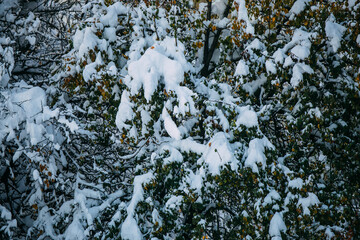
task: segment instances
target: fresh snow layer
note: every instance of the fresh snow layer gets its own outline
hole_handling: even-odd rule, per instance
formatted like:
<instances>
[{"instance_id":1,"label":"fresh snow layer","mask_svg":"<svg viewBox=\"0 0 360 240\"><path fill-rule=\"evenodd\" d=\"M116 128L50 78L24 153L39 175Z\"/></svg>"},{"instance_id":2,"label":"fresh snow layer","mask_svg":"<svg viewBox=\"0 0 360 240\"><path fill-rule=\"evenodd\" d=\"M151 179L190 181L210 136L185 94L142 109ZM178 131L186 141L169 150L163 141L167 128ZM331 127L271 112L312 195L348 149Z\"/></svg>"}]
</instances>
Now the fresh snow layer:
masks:
<instances>
[{"instance_id":1,"label":"fresh snow layer","mask_svg":"<svg viewBox=\"0 0 360 240\"><path fill-rule=\"evenodd\" d=\"M303 209L303 213L309 215L310 215L310 212L309 207L310 207L314 205L319 204L320 202L317 196L313 193L308 193L308 197L306 198L300 198L298 201L297 206L299 206L301 205Z\"/></svg>"},{"instance_id":2,"label":"fresh snow layer","mask_svg":"<svg viewBox=\"0 0 360 240\"><path fill-rule=\"evenodd\" d=\"M130 125L129 125L125 123L127 120L131 120L134 114L133 109L132 111L133 103L130 102L129 96L129 92L125 90L126 91L123 91L121 98L121 100L116 117L116 118L115 122L117 127L121 132L123 128L126 129L130 129Z\"/></svg>"},{"instance_id":3,"label":"fresh snow layer","mask_svg":"<svg viewBox=\"0 0 360 240\"><path fill-rule=\"evenodd\" d=\"M332 14L326 22L325 29L326 35L329 39L330 41L330 45L331 45L334 52L338 52L337 51L341 45L342 36L346 30L347 29L343 26L335 22L335 18Z\"/></svg>"},{"instance_id":4,"label":"fresh snow layer","mask_svg":"<svg viewBox=\"0 0 360 240\"><path fill-rule=\"evenodd\" d=\"M233 169L236 169L238 164L233 154L233 151L228 141L226 136L224 132L219 132L214 135L214 136L209 142L207 151L204 153L202 161L204 161L208 166L209 171L212 175L216 175L220 174L221 166L222 166L229 163L231 164Z\"/></svg>"},{"instance_id":5,"label":"fresh snow layer","mask_svg":"<svg viewBox=\"0 0 360 240\"><path fill-rule=\"evenodd\" d=\"M290 8L290 12L295 14L296 15L300 14L305 8L308 2L310 2L310 0L297 0L293 5L291 9Z\"/></svg>"},{"instance_id":6,"label":"fresh snow layer","mask_svg":"<svg viewBox=\"0 0 360 240\"><path fill-rule=\"evenodd\" d=\"M236 2L239 6L238 15L238 19L241 20L245 21L246 25L246 27L245 32L249 34L254 34L254 28L251 23L249 19L247 10L245 2L245 0L236 0Z\"/></svg>"},{"instance_id":7,"label":"fresh snow layer","mask_svg":"<svg viewBox=\"0 0 360 240\"><path fill-rule=\"evenodd\" d=\"M234 76L244 76L248 74L249 74L249 68L243 60L240 60L237 65Z\"/></svg>"},{"instance_id":8,"label":"fresh snow layer","mask_svg":"<svg viewBox=\"0 0 360 240\"><path fill-rule=\"evenodd\" d=\"M153 173L149 172L145 174L137 176L134 178L134 182L133 184L134 188L132 198L127 208L127 216L121 227L121 238L125 240L139 240L143 239L141 232L134 217L135 217L135 209L137 205L140 201L144 200L144 193L143 186L141 185L149 183L153 177Z\"/></svg>"},{"instance_id":9,"label":"fresh snow layer","mask_svg":"<svg viewBox=\"0 0 360 240\"><path fill-rule=\"evenodd\" d=\"M127 84L130 90L131 95L137 94L140 90L142 88L144 92L144 96L147 101L150 101L153 95L157 89L159 84L162 83L165 85L165 91L168 93L174 92L178 99L179 104L178 108L180 113L184 114L187 112L195 113L195 108L192 96L195 94L189 89L180 85L180 83L184 81L184 73L193 69L184 56L184 45L180 42L173 38L166 38L162 41L157 43L153 46L146 50L144 54L137 60L130 62L128 69L128 73L132 80Z\"/></svg>"},{"instance_id":10,"label":"fresh snow layer","mask_svg":"<svg viewBox=\"0 0 360 240\"><path fill-rule=\"evenodd\" d=\"M304 73L313 74L314 72L312 68L310 66L303 63L296 63L293 68L293 74L291 79L290 82L293 87L297 87L303 79L303 75Z\"/></svg>"},{"instance_id":11,"label":"fresh snow layer","mask_svg":"<svg viewBox=\"0 0 360 240\"><path fill-rule=\"evenodd\" d=\"M285 232L286 230L286 226L280 213L276 212L273 216L270 222L269 234L272 238L273 240L276 239L281 239L281 232Z\"/></svg>"},{"instance_id":12,"label":"fresh snow layer","mask_svg":"<svg viewBox=\"0 0 360 240\"><path fill-rule=\"evenodd\" d=\"M236 121L236 126L245 125L243 126L249 127L247 128L253 127L258 125L258 121L257 114L248 106L238 107L237 111L239 114L239 115Z\"/></svg>"},{"instance_id":13,"label":"fresh snow layer","mask_svg":"<svg viewBox=\"0 0 360 240\"><path fill-rule=\"evenodd\" d=\"M159 81L162 76L167 91L175 89L179 83L183 81L184 71L181 64L178 62L169 58L163 54L155 50L150 48L144 54L139 60L134 62L130 63L128 73L134 79L131 83L131 94L136 94L142 86L144 89L144 95L146 100L150 101L153 94L157 88Z\"/></svg>"},{"instance_id":14,"label":"fresh snow layer","mask_svg":"<svg viewBox=\"0 0 360 240\"><path fill-rule=\"evenodd\" d=\"M266 157L264 153L265 152L265 148L268 148L273 149L274 147L267 138L261 138L263 139L256 138L250 141L249 146L247 152L247 156L245 162L245 167L249 167L251 168L253 172L259 172L257 164L261 164L263 169L265 168L266 164Z\"/></svg>"},{"instance_id":15,"label":"fresh snow layer","mask_svg":"<svg viewBox=\"0 0 360 240\"><path fill-rule=\"evenodd\" d=\"M171 137L177 140L180 140L181 138L181 133L175 123L171 118L166 108L164 106L162 113L162 117L164 122L164 126L166 131L169 135Z\"/></svg>"}]
</instances>

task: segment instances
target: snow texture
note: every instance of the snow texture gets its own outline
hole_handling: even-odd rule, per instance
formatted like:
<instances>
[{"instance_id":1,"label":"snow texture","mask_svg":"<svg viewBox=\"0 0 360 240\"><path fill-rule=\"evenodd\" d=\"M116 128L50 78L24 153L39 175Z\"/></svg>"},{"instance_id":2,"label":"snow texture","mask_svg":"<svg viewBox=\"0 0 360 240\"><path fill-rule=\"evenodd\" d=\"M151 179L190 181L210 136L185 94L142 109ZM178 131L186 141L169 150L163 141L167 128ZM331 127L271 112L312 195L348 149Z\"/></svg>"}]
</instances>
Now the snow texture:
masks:
<instances>
[{"instance_id":1,"label":"snow texture","mask_svg":"<svg viewBox=\"0 0 360 240\"><path fill-rule=\"evenodd\" d=\"M245 32L249 34L254 34L254 28L251 23L249 19L247 10L245 2L245 0L236 0L236 2L239 6L238 15L238 19L241 20L245 21L246 25L246 27Z\"/></svg>"},{"instance_id":2,"label":"snow texture","mask_svg":"<svg viewBox=\"0 0 360 240\"><path fill-rule=\"evenodd\" d=\"M181 138L181 133L178 128L174 122L171 118L166 108L164 106L162 113L162 118L164 122L164 126L166 131L169 135L171 137L177 140L180 140Z\"/></svg>"},{"instance_id":3,"label":"snow texture","mask_svg":"<svg viewBox=\"0 0 360 240\"><path fill-rule=\"evenodd\" d=\"M267 60L266 63L266 70L269 75L269 73L274 74L276 74L277 70L276 71L276 67L273 61L271 60Z\"/></svg>"},{"instance_id":4,"label":"snow texture","mask_svg":"<svg viewBox=\"0 0 360 240\"><path fill-rule=\"evenodd\" d=\"M326 35L329 39L330 41L330 45L331 45L334 52L337 52L341 45L342 36L346 30L347 29L343 26L335 22L336 20L334 16L332 14L326 22L325 29Z\"/></svg>"},{"instance_id":5,"label":"snow texture","mask_svg":"<svg viewBox=\"0 0 360 240\"><path fill-rule=\"evenodd\" d=\"M126 129L130 129L130 125L126 124L125 122L132 119L134 115L134 113L132 109L133 105L134 104L130 102L129 95L128 91L124 90L121 97L121 100L116 117L116 118L115 122L117 127L121 132L123 128Z\"/></svg>"},{"instance_id":6,"label":"snow texture","mask_svg":"<svg viewBox=\"0 0 360 240\"><path fill-rule=\"evenodd\" d=\"M256 138L250 141L249 146L247 152L247 156L245 162L245 167L249 167L251 168L253 172L259 172L257 164L261 164L262 168L265 169L266 163L266 157L264 153L265 149L265 148L274 149L274 147L267 138L261 138L263 139Z\"/></svg>"},{"instance_id":7,"label":"snow texture","mask_svg":"<svg viewBox=\"0 0 360 240\"><path fill-rule=\"evenodd\" d=\"M301 178L297 178L295 179L294 179L290 181L289 182L288 186L291 188L301 189L302 188L304 183L302 179Z\"/></svg>"},{"instance_id":8,"label":"snow texture","mask_svg":"<svg viewBox=\"0 0 360 240\"><path fill-rule=\"evenodd\" d=\"M303 79L303 75L304 73L313 74L314 72L312 68L310 66L303 63L296 63L293 68L293 74L291 79L290 82L293 87L297 87L299 84Z\"/></svg>"},{"instance_id":9,"label":"snow texture","mask_svg":"<svg viewBox=\"0 0 360 240\"><path fill-rule=\"evenodd\" d=\"M239 115L236 121L236 126L245 125L243 126L249 127L247 128L253 127L258 125L258 121L257 114L248 106L243 106L245 107L239 107L236 111L240 114Z\"/></svg>"},{"instance_id":10,"label":"snow texture","mask_svg":"<svg viewBox=\"0 0 360 240\"><path fill-rule=\"evenodd\" d=\"M234 76L244 76L248 74L249 74L249 68L243 60L240 60L237 65Z\"/></svg>"},{"instance_id":11,"label":"snow texture","mask_svg":"<svg viewBox=\"0 0 360 240\"><path fill-rule=\"evenodd\" d=\"M269 233L269 234L272 238L272 240L277 240L282 239L281 236L281 232L285 232L286 230L286 226L280 213L276 212L272 218L270 222Z\"/></svg>"},{"instance_id":12,"label":"snow texture","mask_svg":"<svg viewBox=\"0 0 360 240\"><path fill-rule=\"evenodd\" d=\"M291 9L290 8L290 12L295 14L296 15L300 14L305 8L308 2L309 4L310 0L297 0L293 5Z\"/></svg>"},{"instance_id":13,"label":"snow texture","mask_svg":"<svg viewBox=\"0 0 360 240\"><path fill-rule=\"evenodd\" d=\"M204 153L203 160L208 166L209 173L213 175L217 175L220 174L221 167L226 164L230 163L233 169L237 169L237 160L234 158L233 151L228 141L226 136L224 132L219 132L214 135L214 136L209 142L207 151Z\"/></svg>"},{"instance_id":14,"label":"snow texture","mask_svg":"<svg viewBox=\"0 0 360 240\"><path fill-rule=\"evenodd\" d=\"M121 227L121 238L125 240L125 239L134 240L139 240L143 239L142 235L135 219L135 209L137 205L140 201L144 200L144 196L143 186L141 185L149 183L153 178L153 173L149 172L145 174L137 176L134 178L134 182L133 184L134 188L132 198L127 208L127 216Z\"/></svg>"},{"instance_id":15,"label":"snow texture","mask_svg":"<svg viewBox=\"0 0 360 240\"><path fill-rule=\"evenodd\" d=\"M299 206L301 205L303 209L303 213L309 215L310 215L310 212L309 207L319 204L320 202L317 196L313 193L308 193L308 197L306 198L300 198L298 201L297 206Z\"/></svg>"},{"instance_id":16,"label":"snow texture","mask_svg":"<svg viewBox=\"0 0 360 240\"><path fill-rule=\"evenodd\" d=\"M192 70L192 68L185 58L184 53L184 47L180 42L173 38L165 38L165 39L146 50L139 60L132 61L129 65L128 69L128 73L132 80L128 84L131 95L137 94L142 87L146 101L150 101L160 82L164 84L166 92L175 92L178 98L179 104L179 109L180 113L184 114L187 112L195 113L194 103L191 97L195 94L190 89L180 86L180 83L184 81L184 72ZM176 46L176 40L178 46Z\"/></svg>"}]
</instances>

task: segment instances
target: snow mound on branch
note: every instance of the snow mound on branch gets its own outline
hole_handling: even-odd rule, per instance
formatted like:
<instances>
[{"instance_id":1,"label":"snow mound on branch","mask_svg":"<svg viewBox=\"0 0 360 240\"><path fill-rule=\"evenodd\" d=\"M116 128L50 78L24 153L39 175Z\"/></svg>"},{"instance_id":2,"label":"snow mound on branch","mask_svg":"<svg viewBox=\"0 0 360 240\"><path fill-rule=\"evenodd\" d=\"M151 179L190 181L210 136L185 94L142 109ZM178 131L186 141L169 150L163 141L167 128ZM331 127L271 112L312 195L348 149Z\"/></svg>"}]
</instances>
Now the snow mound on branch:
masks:
<instances>
[{"instance_id":1,"label":"snow mound on branch","mask_svg":"<svg viewBox=\"0 0 360 240\"><path fill-rule=\"evenodd\" d=\"M46 104L46 96L44 90L39 87L35 87L28 90L22 91L13 95L11 98L11 102L13 103L12 107L10 109L13 111L22 112L24 113L26 118L30 118L33 117L42 112L44 106L45 108Z\"/></svg>"},{"instance_id":2,"label":"snow mound on branch","mask_svg":"<svg viewBox=\"0 0 360 240\"><path fill-rule=\"evenodd\" d=\"M243 106L245 107L240 107L236 110L239 114L239 116L236 121L236 126L244 125L245 126L249 128L252 127L254 127L258 125L258 121L257 114L252 110L251 110L249 106Z\"/></svg>"},{"instance_id":3,"label":"snow mound on branch","mask_svg":"<svg viewBox=\"0 0 360 240\"><path fill-rule=\"evenodd\" d=\"M237 65L236 70L234 76L244 76L248 74L249 74L249 68L243 60L240 60Z\"/></svg>"},{"instance_id":4,"label":"snow mound on branch","mask_svg":"<svg viewBox=\"0 0 360 240\"><path fill-rule=\"evenodd\" d=\"M245 32L249 34L254 34L254 28L251 23L249 19L248 14L246 7L245 0L236 0L236 2L239 6L238 15L238 19L241 20L245 21L246 25L246 27Z\"/></svg>"},{"instance_id":5,"label":"snow mound on branch","mask_svg":"<svg viewBox=\"0 0 360 240\"><path fill-rule=\"evenodd\" d=\"M131 120L134 114L133 109L132 111L133 103L130 102L129 96L129 92L125 90L122 94L121 99L121 103L120 103L116 117L115 123L118 129L121 130L124 128L125 129L130 129L131 126L124 123L128 120Z\"/></svg>"},{"instance_id":6,"label":"snow mound on branch","mask_svg":"<svg viewBox=\"0 0 360 240\"><path fill-rule=\"evenodd\" d=\"M142 87L145 99L149 102L157 89L160 83L162 83L166 86L164 90L168 93L174 92L178 99L179 105L178 109L181 114L185 114L187 112L194 113L196 112L192 96L196 95L191 90L186 87L180 86L180 83L184 81L184 72L193 70L193 67L185 60L184 51L185 48L182 43L173 38L166 38L145 51L145 53L137 60L130 63L129 62L128 73L132 80L126 83L130 90L130 94L133 95L137 94Z\"/></svg>"},{"instance_id":7,"label":"snow mound on branch","mask_svg":"<svg viewBox=\"0 0 360 240\"><path fill-rule=\"evenodd\" d=\"M296 15L300 14L305 8L306 6L310 1L311 0L297 0L293 5L291 9L290 8L290 12ZM293 20L293 17L292 18Z\"/></svg>"},{"instance_id":8,"label":"snow mound on branch","mask_svg":"<svg viewBox=\"0 0 360 240\"><path fill-rule=\"evenodd\" d=\"M269 233L272 238L272 240L278 240L282 239L281 236L281 232L285 232L286 230L286 226L280 213L276 212L278 213L275 213L270 222L270 224Z\"/></svg>"},{"instance_id":9,"label":"snow mound on branch","mask_svg":"<svg viewBox=\"0 0 360 240\"><path fill-rule=\"evenodd\" d=\"M249 146L247 152L247 156L245 162L245 167L249 167L251 168L253 172L259 172L257 164L261 164L262 168L265 169L266 163L266 157L264 153L265 152L265 148L274 149L274 147L267 138L261 138L263 139L256 138L250 141Z\"/></svg>"},{"instance_id":10,"label":"snow mound on branch","mask_svg":"<svg viewBox=\"0 0 360 240\"><path fill-rule=\"evenodd\" d=\"M320 202L317 196L313 193L308 193L308 197L304 198L300 198L298 201L297 206L298 207L301 205L303 209L304 214L309 215L310 215L310 212L309 207L319 204Z\"/></svg>"},{"instance_id":11,"label":"snow mound on branch","mask_svg":"<svg viewBox=\"0 0 360 240\"><path fill-rule=\"evenodd\" d=\"M334 52L338 52L337 51L341 45L342 36L346 30L347 29L343 26L335 22L336 19L335 18L332 14L326 22L325 29L326 35L329 39L330 41L330 45L331 45Z\"/></svg>"},{"instance_id":12,"label":"snow mound on branch","mask_svg":"<svg viewBox=\"0 0 360 240\"><path fill-rule=\"evenodd\" d=\"M121 239L139 240L143 239L141 232L134 217L135 213L135 209L138 203L144 199L144 195L143 184L149 183L154 176L153 173L149 172L145 174L137 176L134 179L134 184L133 182L134 187L132 199L131 199L130 203L127 208L127 216L121 227Z\"/></svg>"},{"instance_id":13,"label":"snow mound on branch","mask_svg":"<svg viewBox=\"0 0 360 240\"><path fill-rule=\"evenodd\" d=\"M107 7L107 14L100 17L100 21L103 25L113 27L117 26L119 24L118 21L118 15L122 14L126 14L128 10L122 3L118 2L114 4Z\"/></svg>"},{"instance_id":14,"label":"snow mound on branch","mask_svg":"<svg viewBox=\"0 0 360 240\"><path fill-rule=\"evenodd\" d=\"M181 133L180 131L173 120L171 118L168 112L164 106L162 113L162 117L164 121L164 126L166 131L169 135L171 137L177 140L180 140L181 138Z\"/></svg>"},{"instance_id":15,"label":"snow mound on branch","mask_svg":"<svg viewBox=\"0 0 360 240\"><path fill-rule=\"evenodd\" d=\"M202 158L199 162L203 161L208 165L209 171L212 175L216 175L220 174L220 170L221 166L222 166L229 163L231 164L232 169L237 169L238 164L233 154L233 150L231 146L226 137L225 133L221 132L215 134L213 138L209 141L208 147Z\"/></svg>"}]
</instances>

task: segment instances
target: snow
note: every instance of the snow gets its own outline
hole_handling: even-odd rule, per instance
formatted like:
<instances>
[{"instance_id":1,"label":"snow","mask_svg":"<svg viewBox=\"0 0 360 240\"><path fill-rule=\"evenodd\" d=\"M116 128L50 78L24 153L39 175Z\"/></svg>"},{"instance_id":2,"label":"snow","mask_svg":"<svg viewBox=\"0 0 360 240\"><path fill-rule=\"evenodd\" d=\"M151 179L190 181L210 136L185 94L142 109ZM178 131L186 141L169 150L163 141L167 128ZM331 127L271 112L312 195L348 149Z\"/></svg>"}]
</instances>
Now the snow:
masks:
<instances>
[{"instance_id":1,"label":"snow","mask_svg":"<svg viewBox=\"0 0 360 240\"><path fill-rule=\"evenodd\" d=\"M143 239L142 235L136 221L134 217L135 213L135 209L137 205L140 201L144 200L144 196L143 186L141 185L149 183L154 177L153 173L149 172L147 174L135 176L133 184L134 188L132 198L127 208L127 216L121 227L121 239L139 240Z\"/></svg>"},{"instance_id":2,"label":"snow","mask_svg":"<svg viewBox=\"0 0 360 240\"><path fill-rule=\"evenodd\" d=\"M299 206L301 205L303 209L303 213L307 215L310 215L310 212L309 207L319 204L320 202L317 196L313 193L308 193L308 197L306 198L300 198L298 201L297 206Z\"/></svg>"},{"instance_id":3,"label":"snow","mask_svg":"<svg viewBox=\"0 0 360 240\"><path fill-rule=\"evenodd\" d=\"M238 20L242 20L245 21L246 25L246 27L245 32L249 34L254 34L254 28L251 23L249 19L248 14L246 7L245 0L236 0L236 2L239 6L238 15Z\"/></svg>"},{"instance_id":4,"label":"snow","mask_svg":"<svg viewBox=\"0 0 360 240\"><path fill-rule=\"evenodd\" d=\"M281 232L285 232L286 230L286 226L283 220L282 215L278 212L276 212L271 219L270 224L269 230L269 234L272 238L273 240L277 239L281 239Z\"/></svg>"},{"instance_id":5,"label":"snow","mask_svg":"<svg viewBox=\"0 0 360 240\"><path fill-rule=\"evenodd\" d=\"M303 75L304 73L313 74L314 72L312 68L310 66L303 63L296 63L293 68L293 74L291 79L290 82L293 87L297 87L299 84L303 79Z\"/></svg>"},{"instance_id":6,"label":"snow","mask_svg":"<svg viewBox=\"0 0 360 240\"><path fill-rule=\"evenodd\" d=\"M126 91L123 91L121 98L121 100L116 117L115 123L117 127L121 132L123 128L126 129L130 129L130 125L129 125L125 123L127 120L131 120L134 114L133 109L132 111L133 103L130 102L129 96L129 92L125 90Z\"/></svg>"},{"instance_id":7,"label":"snow","mask_svg":"<svg viewBox=\"0 0 360 240\"><path fill-rule=\"evenodd\" d=\"M183 196L171 196L167 201L165 204L165 210L169 211L170 210L178 208L181 204L181 203L183 200Z\"/></svg>"},{"instance_id":8,"label":"snow","mask_svg":"<svg viewBox=\"0 0 360 240\"><path fill-rule=\"evenodd\" d=\"M245 162L245 167L249 167L251 168L253 172L259 172L257 164L261 164L262 168L265 169L266 163L266 157L264 153L266 147L267 148L273 149L274 147L269 141L269 140L265 137L261 139L257 138L251 140L246 154L247 156Z\"/></svg>"},{"instance_id":9,"label":"snow","mask_svg":"<svg viewBox=\"0 0 360 240\"><path fill-rule=\"evenodd\" d=\"M290 8L290 12L295 14L296 15L300 14L305 8L306 6L310 1L311 0L297 0L293 5L291 9Z\"/></svg>"},{"instance_id":10,"label":"snow","mask_svg":"<svg viewBox=\"0 0 360 240\"><path fill-rule=\"evenodd\" d=\"M207 149L207 147L206 146L195 141L190 138L186 138L188 139L185 139L177 141L174 141L170 144L174 147L180 150L188 153L192 152L200 155L204 153Z\"/></svg>"},{"instance_id":11,"label":"snow","mask_svg":"<svg viewBox=\"0 0 360 240\"><path fill-rule=\"evenodd\" d=\"M65 124L70 130L72 134L73 133L79 129L79 127L75 121L70 121L63 116L61 116L58 121L61 123Z\"/></svg>"},{"instance_id":12,"label":"snow","mask_svg":"<svg viewBox=\"0 0 360 240\"><path fill-rule=\"evenodd\" d=\"M15 94L11 97L11 101L13 104L11 107L9 106L12 111L17 112L22 112L22 109L25 114L26 118L32 118L36 116L38 114L42 112L44 106L46 106L46 98L45 91L39 87L34 87L27 90L25 90Z\"/></svg>"},{"instance_id":13,"label":"snow","mask_svg":"<svg viewBox=\"0 0 360 240\"><path fill-rule=\"evenodd\" d=\"M283 63L286 56L283 50L281 49L277 49L279 50L276 50L274 54L273 55L273 56L275 63L279 63L281 64Z\"/></svg>"},{"instance_id":14,"label":"snow","mask_svg":"<svg viewBox=\"0 0 360 240\"><path fill-rule=\"evenodd\" d=\"M72 222L67 228L64 235L65 235L65 240L80 240L85 239L85 233L84 235L85 230L82 225L81 222L82 219L79 219L79 215L77 214L76 213L74 219Z\"/></svg>"},{"instance_id":15,"label":"snow","mask_svg":"<svg viewBox=\"0 0 360 240\"><path fill-rule=\"evenodd\" d=\"M0 215L1 219L10 220L11 220L12 216L11 212L1 205L0 206L0 213L1 213Z\"/></svg>"},{"instance_id":16,"label":"snow","mask_svg":"<svg viewBox=\"0 0 360 240\"><path fill-rule=\"evenodd\" d=\"M104 15L100 17L100 21L103 25L108 26L114 27L118 25L118 15L126 14L128 10L122 3L118 2L115 3L106 8L107 13Z\"/></svg>"},{"instance_id":17,"label":"snow","mask_svg":"<svg viewBox=\"0 0 360 240\"><path fill-rule=\"evenodd\" d=\"M338 52L337 51L341 45L342 36L346 30L347 29L343 26L335 22L336 20L334 16L332 14L326 22L325 29L326 35L329 39L330 41L330 45L331 45L334 52Z\"/></svg>"},{"instance_id":18,"label":"snow","mask_svg":"<svg viewBox=\"0 0 360 240\"><path fill-rule=\"evenodd\" d=\"M189 173L188 174L186 181L195 192L200 195L201 193L201 189L203 186L203 179L205 175L205 171L203 167L201 167L196 173L195 175L192 170L188 170Z\"/></svg>"},{"instance_id":19,"label":"snow","mask_svg":"<svg viewBox=\"0 0 360 240\"><path fill-rule=\"evenodd\" d=\"M355 5L357 0L348 0L348 2L349 8L353 8Z\"/></svg>"},{"instance_id":20,"label":"snow","mask_svg":"<svg viewBox=\"0 0 360 240\"><path fill-rule=\"evenodd\" d=\"M101 56L101 52L97 53L97 54L95 62L91 63L86 65L83 71L83 79L87 82L91 80L93 75L97 73L96 67L100 65L103 65L104 63Z\"/></svg>"},{"instance_id":21,"label":"snow","mask_svg":"<svg viewBox=\"0 0 360 240\"><path fill-rule=\"evenodd\" d=\"M177 40L177 46L174 38L165 38L164 40L159 42L147 49L143 55L137 60L130 61L128 69L128 73L130 78L126 78L126 83L130 90L130 95L136 95L143 88L145 98L148 102L151 101L153 95L161 82L166 86L164 90L168 93L174 92L178 99L178 109L181 114L185 115L186 112L195 113L196 110L193 99L194 93L186 87L180 85L180 83L184 81L184 75L185 71L192 71L193 67L187 62L184 53L185 47Z\"/></svg>"},{"instance_id":22,"label":"snow","mask_svg":"<svg viewBox=\"0 0 360 240\"><path fill-rule=\"evenodd\" d=\"M109 40L109 42L113 42L116 41L117 38L116 33L116 29L113 27L107 27L109 28L105 28L103 34L105 38Z\"/></svg>"},{"instance_id":23,"label":"snow","mask_svg":"<svg viewBox=\"0 0 360 240\"><path fill-rule=\"evenodd\" d=\"M10 9L18 6L18 0L4 0L0 2L0 17L4 16ZM8 13L7 15L9 15Z\"/></svg>"},{"instance_id":24,"label":"snow","mask_svg":"<svg viewBox=\"0 0 360 240\"><path fill-rule=\"evenodd\" d=\"M360 46L360 33L357 37L356 41L359 46Z\"/></svg>"},{"instance_id":25,"label":"snow","mask_svg":"<svg viewBox=\"0 0 360 240\"><path fill-rule=\"evenodd\" d=\"M274 203L274 200L280 200L281 198L281 197L277 191L275 190L271 190L264 199L263 206L264 206Z\"/></svg>"},{"instance_id":26,"label":"snow","mask_svg":"<svg viewBox=\"0 0 360 240\"><path fill-rule=\"evenodd\" d=\"M25 38L30 44L31 45L33 46L34 44L35 46L36 38L33 36L26 36Z\"/></svg>"},{"instance_id":27,"label":"snow","mask_svg":"<svg viewBox=\"0 0 360 240\"><path fill-rule=\"evenodd\" d=\"M168 91L175 89L178 84L183 81L184 71L181 64L177 61L175 61L155 50L150 48L144 54L140 59L129 64L129 68L128 70L129 74L133 79L130 87L132 95L137 93L142 86L144 89L144 95L146 100L150 101L152 96L156 89L162 76L165 84L165 89Z\"/></svg>"},{"instance_id":28,"label":"snow","mask_svg":"<svg viewBox=\"0 0 360 240\"><path fill-rule=\"evenodd\" d=\"M327 239L334 239L335 235L331 230L330 228L326 228L325 234L327 237Z\"/></svg>"},{"instance_id":29,"label":"snow","mask_svg":"<svg viewBox=\"0 0 360 240\"><path fill-rule=\"evenodd\" d=\"M290 66L294 64L294 62L290 56L288 57L286 57L285 61L283 66L286 67Z\"/></svg>"},{"instance_id":30,"label":"snow","mask_svg":"<svg viewBox=\"0 0 360 240\"><path fill-rule=\"evenodd\" d=\"M291 53L295 55L297 57L302 60L307 59L310 54L310 49L307 47L299 45L295 46L295 47L291 49Z\"/></svg>"},{"instance_id":31,"label":"snow","mask_svg":"<svg viewBox=\"0 0 360 240\"><path fill-rule=\"evenodd\" d=\"M79 51L77 55L79 59L83 57L89 50L93 50L98 44L99 40L90 27L87 27L83 30L77 30L77 31L73 38L74 45L74 49Z\"/></svg>"},{"instance_id":32,"label":"snow","mask_svg":"<svg viewBox=\"0 0 360 240\"><path fill-rule=\"evenodd\" d=\"M227 0L215 0L214 2L213 0L211 11L212 9L212 14L215 14L221 17L222 17L222 16L224 12L226 7L226 3L224 2Z\"/></svg>"},{"instance_id":33,"label":"snow","mask_svg":"<svg viewBox=\"0 0 360 240\"><path fill-rule=\"evenodd\" d=\"M42 137L45 132L45 128L41 125L31 122L27 122L26 127L26 132L29 134L30 140L31 145L35 145L39 143L42 139Z\"/></svg>"},{"instance_id":34,"label":"snow","mask_svg":"<svg viewBox=\"0 0 360 240\"><path fill-rule=\"evenodd\" d=\"M267 73L276 74L277 70L276 71L276 67L273 61L271 60L267 60L265 64Z\"/></svg>"},{"instance_id":35,"label":"snow","mask_svg":"<svg viewBox=\"0 0 360 240\"><path fill-rule=\"evenodd\" d=\"M249 68L243 60L240 60L237 65L234 76L244 76L248 74L249 74Z\"/></svg>"},{"instance_id":36,"label":"snow","mask_svg":"<svg viewBox=\"0 0 360 240\"><path fill-rule=\"evenodd\" d=\"M288 187L293 188L300 189L302 188L304 183L302 179L301 178L297 178L295 179L294 179L290 181L289 182Z\"/></svg>"},{"instance_id":37,"label":"snow","mask_svg":"<svg viewBox=\"0 0 360 240\"><path fill-rule=\"evenodd\" d=\"M237 113L238 111L239 115L236 121L236 126L238 127L241 125L243 125L249 128L252 127L256 126L258 125L258 121L257 114L248 106L245 106L237 108Z\"/></svg>"},{"instance_id":38,"label":"snow","mask_svg":"<svg viewBox=\"0 0 360 240\"><path fill-rule=\"evenodd\" d=\"M168 113L167 109L164 106L162 113L162 118L164 121L164 126L166 131L169 135L171 137L177 140L180 140L181 138L181 133L176 125Z\"/></svg>"},{"instance_id":39,"label":"snow","mask_svg":"<svg viewBox=\"0 0 360 240\"><path fill-rule=\"evenodd\" d=\"M237 161L233 154L233 150L230 145L228 141L225 133L220 132L215 134L208 144L208 147L202 158L197 162L205 162L208 166L209 174L216 175L220 174L221 167L226 164L230 163L233 169L237 169Z\"/></svg>"}]
</instances>

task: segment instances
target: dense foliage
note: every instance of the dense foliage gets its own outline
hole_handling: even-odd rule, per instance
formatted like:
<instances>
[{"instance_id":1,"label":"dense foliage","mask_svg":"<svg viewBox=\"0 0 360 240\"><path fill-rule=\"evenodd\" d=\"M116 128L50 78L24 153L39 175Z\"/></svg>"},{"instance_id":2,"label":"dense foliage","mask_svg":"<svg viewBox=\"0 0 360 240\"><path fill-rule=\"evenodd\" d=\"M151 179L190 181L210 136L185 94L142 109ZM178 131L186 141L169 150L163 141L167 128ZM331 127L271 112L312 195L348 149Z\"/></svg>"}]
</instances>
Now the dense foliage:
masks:
<instances>
[{"instance_id":1,"label":"dense foliage","mask_svg":"<svg viewBox=\"0 0 360 240\"><path fill-rule=\"evenodd\" d=\"M360 2L355 0L329 1L293 0L280 1L270 0L147 0L19 1L3 0L0 4L0 163L0 237L6 239L303 239L357 239L360 235L360 22Z\"/></svg>"}]
</instances>

